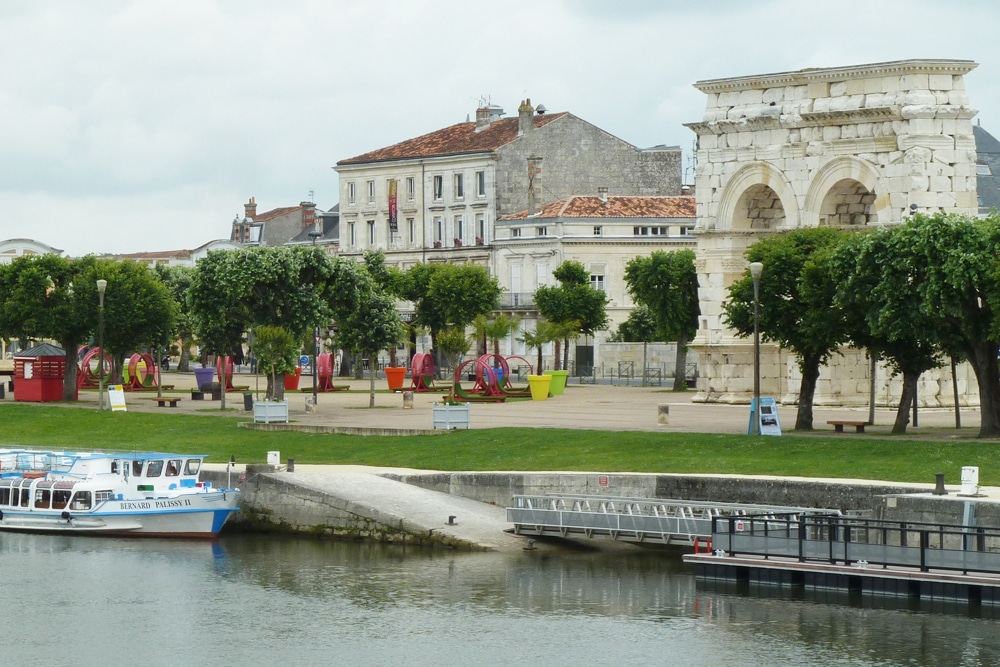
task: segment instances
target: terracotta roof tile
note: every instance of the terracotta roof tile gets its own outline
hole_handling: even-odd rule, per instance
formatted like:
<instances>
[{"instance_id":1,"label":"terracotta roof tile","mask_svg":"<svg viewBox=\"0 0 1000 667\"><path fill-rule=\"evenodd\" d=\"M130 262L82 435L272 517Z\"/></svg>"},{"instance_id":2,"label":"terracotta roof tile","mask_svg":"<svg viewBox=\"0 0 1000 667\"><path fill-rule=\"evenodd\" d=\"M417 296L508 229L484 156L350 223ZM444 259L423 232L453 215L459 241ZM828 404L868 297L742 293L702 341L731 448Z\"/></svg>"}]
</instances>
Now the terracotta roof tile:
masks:
<instances>
[{"instance_id":1,"label":"terracotta roof tile","mask_svg":"<svg viewBox=\"0 0 1000 667\"><path fill-rule=\"evenodd\" d=\"M338 161L337 166L428 157L435 157L492 151L515 140L517 135L519 118L507 118L494 121L486 129L476 132L476 123L472 122L461 123L358 156ZM557 119L570 114L564 112L552 114L534 115L533 120L534 128L540 128Z\"/></svg>"},{"instance_id":2,"label":"terracotta roof tile","mask_svg":"<svg viewBox=\"0 0 1000 667\"><path fill-rule=\"evenodd\" d=\"M304 207L298 206L293 207L285 207L273 209L272 210L257 214L252 216L252 220L255 222L263 222L292 213L303 208Z\"/></svg>"},{"instance_id":3,"label":"terracotta roof tile","mask_svg":"<svg viewBox=\"0 0 1000 667\"><path fill-rule=\"evenodd\" d=\"M696 216L696 205L695 198L691 196L608 196L606 202L596 196L574 196L539 207L532 219L571 218L689 218L694 220ZM527 210L500 218L503 220L523 220L529 218Z\"/></svg>"}]
</instances>

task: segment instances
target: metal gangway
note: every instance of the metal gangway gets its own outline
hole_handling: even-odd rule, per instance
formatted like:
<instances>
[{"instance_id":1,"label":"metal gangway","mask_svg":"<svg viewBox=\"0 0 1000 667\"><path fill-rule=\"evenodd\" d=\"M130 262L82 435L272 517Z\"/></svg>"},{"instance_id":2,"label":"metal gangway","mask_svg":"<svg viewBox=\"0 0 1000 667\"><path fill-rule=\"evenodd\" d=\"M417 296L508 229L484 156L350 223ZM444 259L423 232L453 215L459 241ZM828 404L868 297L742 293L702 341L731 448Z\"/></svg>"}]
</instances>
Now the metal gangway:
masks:
<instances>
[{"instance_id":1,"label":"metal gangway","mask_svg":"<svg viewBox=\"0 0 1000 667\"><path fill-rule=\"evenodd\" d=\"M696 545L703 542L711 550L712 525L714 517L772 516L841 515L839 510L813 508L666 499L644 499L604 496L548 495L518 495L513 497L512 506L507 508L507 522L513 524L515 534L533 536L578 537L609 537L614 540L671 545Z\"/></svg>"}]
</instances>

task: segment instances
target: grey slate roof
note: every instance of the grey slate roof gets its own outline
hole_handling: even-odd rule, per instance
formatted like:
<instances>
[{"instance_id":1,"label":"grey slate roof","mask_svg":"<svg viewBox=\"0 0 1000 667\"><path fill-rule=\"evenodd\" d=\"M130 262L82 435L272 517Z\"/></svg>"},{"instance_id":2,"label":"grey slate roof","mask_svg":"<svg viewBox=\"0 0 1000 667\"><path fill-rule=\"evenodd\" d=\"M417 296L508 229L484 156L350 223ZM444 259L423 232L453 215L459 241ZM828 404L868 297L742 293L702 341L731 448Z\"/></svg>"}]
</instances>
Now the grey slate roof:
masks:
<instances>
[{"instance_id":1,"label":"grey slate roof","mask_svg":"<svg viewBox=\"0 0 1000 667\"><path fill-rule=\"evenodd\" d=\"M979 200L979 214L987 214L993 209L1000 211L1000 142L979 125L975 125L973 129L977 153L977 192ZM990 174L979 174L981 164L989 168Z\"/></svg>"}]
</instances>

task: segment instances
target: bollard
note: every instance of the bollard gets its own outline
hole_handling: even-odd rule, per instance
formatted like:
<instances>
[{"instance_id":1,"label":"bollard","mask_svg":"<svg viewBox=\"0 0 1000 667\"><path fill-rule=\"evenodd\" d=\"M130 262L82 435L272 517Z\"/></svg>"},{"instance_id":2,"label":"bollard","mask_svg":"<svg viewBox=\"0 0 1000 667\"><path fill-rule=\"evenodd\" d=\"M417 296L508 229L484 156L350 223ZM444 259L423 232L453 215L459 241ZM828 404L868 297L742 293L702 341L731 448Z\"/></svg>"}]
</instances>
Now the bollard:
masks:
<instances>
[{"instance_id":1,"label":"bollard","mask_svg":"<svg viewBox=\"0 0 1000 667\"><path fill-rule=\"evenodd\" d=\"M664 425L669 424L669 405L665 404L660 404L658 407L658 423Z\"/></svg>"},{"instance_id":2,"label":"bollard","mask_svg":"<svg viewBox=\"0 0 1000 667\"><path fill-rule=\"evenodd\" d=\"M933 492L933 495L947 495L948 493L944 485L944 481L945 473L936 473L936 486Z\"/></svg>"},{"instance_id":3,"label":"bollard","mask_svg":"<svg viewBox=\"0 0 1000 667\"><path fill-rule=\"evenodd\" d=\"M295 460L294 458L290 458L288 459L287 468L287 472L294 472L295 470Z\"/></svg>"},{"instance_id":4,"label":"bollard","mask_svg":"<svg viewBox=\"0 0 1000 667\"><path fill-rule=\"evenodd\" d=\"M403 409L412 409L414 406L413 400L414 398L414 391L403 391Z\"/></svg>"}]
</instances>

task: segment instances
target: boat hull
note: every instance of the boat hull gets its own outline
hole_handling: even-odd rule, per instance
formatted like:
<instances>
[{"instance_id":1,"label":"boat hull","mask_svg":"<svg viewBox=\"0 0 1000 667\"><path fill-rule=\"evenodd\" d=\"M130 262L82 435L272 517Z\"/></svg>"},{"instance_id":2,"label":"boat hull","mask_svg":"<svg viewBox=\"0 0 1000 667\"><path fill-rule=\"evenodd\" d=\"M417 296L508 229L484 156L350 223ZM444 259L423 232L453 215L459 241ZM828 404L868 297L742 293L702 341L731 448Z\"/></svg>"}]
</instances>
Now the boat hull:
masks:
<instances>
[{"instance_id":1,"label":"boat hull","mask_svg":"<svg viewBox=\"0 0 1000 667\"><path fill-rule=\"evenodd\" d=\"M0 520L0 529L5 531L170 537L188 537L209 538L216 537L231 514L238 510L239 490L218 490L213 492L184 495L173 497L105 501L92 510L80 512L3 508Z\"/></svg>"}]
</instances>

